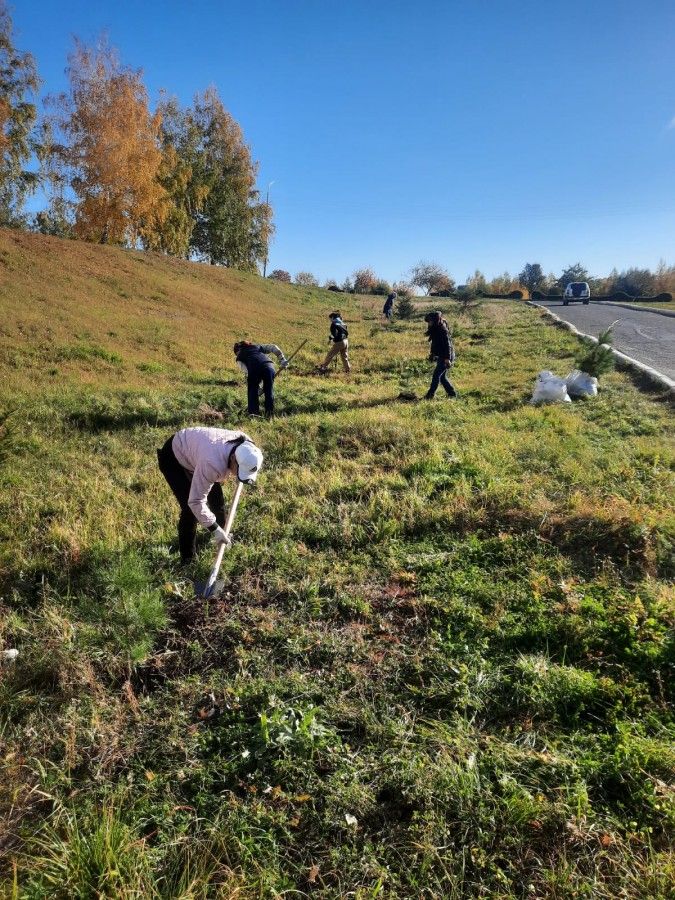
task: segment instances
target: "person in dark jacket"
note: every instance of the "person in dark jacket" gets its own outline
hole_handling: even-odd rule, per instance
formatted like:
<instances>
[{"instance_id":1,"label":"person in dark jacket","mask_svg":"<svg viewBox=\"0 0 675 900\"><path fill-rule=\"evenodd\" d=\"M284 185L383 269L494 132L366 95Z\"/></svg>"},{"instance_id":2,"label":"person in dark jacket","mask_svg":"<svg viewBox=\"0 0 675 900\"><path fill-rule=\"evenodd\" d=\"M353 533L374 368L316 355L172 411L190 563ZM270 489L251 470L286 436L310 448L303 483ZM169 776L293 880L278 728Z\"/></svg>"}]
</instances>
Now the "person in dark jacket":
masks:
<instances>
[{"instance_id":1,"label":"person in dark jacket","mask_svg":"<svg viewBox=\"0 0 675 900\"><path fill-rule=\"evenodd\" d=\"M397 293L393 291L388 294L383 307L383 314L386 319L390 321L392 319L394 303L397 297Z\"/></svg>"},{"instance_id":2,"label":"person in dark jacket","mask_svg":"<svg viewBox=\"0 0 675 900\"><path fill-rule=\"evenodd\" d=\"M255 344L249 341L240 341L234 344L234 349L237 365L247 375L248 393L248 414L253 415L260 415L259 396L259 387L262 381L265 403L265 415L270 418L274 413L274 380L276 372L272 363L267 354L274 354L280 359L280 370L287 366L286 358L278 346L271 344Z\"/></svg>"},{"instance_id":3,"label":"person in dark jacket","mask_svg":"<svg viewBox=\"0 0 675 900\"><path fill-rule=\"evenodd\" d=\"M455 398L458 394L447 376L447 372L453 363L455 358L454 350L449 332L448 324L440 312L433 312L424 317L428 324L426 335L430 343L430 359L436 360L436 366L432 375L432 382L424 399L433 399L439 384L442 384L449 398Z\"/></svg>"},{"instance_id":4,"label":"person in dark jacket","mask_svg":"<svg viewBox=\"0 0 675 900\"><path fill-rule=\"evenodd\" d=\"M328 315L331 321L329 342L333 343L327 354L323 363L317 367L320 372L327 372L329 364L338 354L341 356L344 372L348 375L351 370L348 353L348 329L341 317L340 312L333 312Z\"/></svg>"}]
</instances>

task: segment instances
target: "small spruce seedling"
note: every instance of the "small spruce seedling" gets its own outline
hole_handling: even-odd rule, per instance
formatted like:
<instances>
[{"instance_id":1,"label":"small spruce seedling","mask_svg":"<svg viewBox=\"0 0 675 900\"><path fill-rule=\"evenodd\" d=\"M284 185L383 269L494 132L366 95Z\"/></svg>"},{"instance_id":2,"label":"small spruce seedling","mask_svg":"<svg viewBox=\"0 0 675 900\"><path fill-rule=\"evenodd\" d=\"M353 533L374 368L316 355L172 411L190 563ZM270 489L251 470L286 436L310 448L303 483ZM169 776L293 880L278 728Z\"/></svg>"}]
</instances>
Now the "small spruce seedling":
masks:
<instances>
[{"instance_id":1,"label":"small spruce seedling","mask_svg":"<svg viewBox=\"0 0 675 900\"><path fill-rule=\"evenodd\" d=\"M579 370L589 375L597 378L613 369L615 364L614 357L610 348L613 338L612 330L614 323L598 335L598 343L590 345L586 341L584 349L576 356L576 365Z\"/></svg>"}]
</instances>

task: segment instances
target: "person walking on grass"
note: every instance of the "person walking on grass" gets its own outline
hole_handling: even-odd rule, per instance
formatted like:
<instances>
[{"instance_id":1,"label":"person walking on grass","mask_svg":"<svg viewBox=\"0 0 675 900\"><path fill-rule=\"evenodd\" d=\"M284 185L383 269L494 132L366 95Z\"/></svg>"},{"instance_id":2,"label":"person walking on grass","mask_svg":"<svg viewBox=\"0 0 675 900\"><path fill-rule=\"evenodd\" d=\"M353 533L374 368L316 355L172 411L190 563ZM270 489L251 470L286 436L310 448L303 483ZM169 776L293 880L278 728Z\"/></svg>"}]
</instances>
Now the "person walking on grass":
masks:
<instances>
[{"instance_id":1,"label":"person walking on grass","mask_svg":"<svg viewBox=\"0 0 675 900\"><path fill-rule=\"evenodd\" d=\"M385 318L390 322L393 316L393 311L394 303L397 297L397 293L393 291L388 294L383 307L383 314Z\"/></svg>"},{"instance_id":2,"label":"person walking on grass","mask_svg":"<svg viewBox=\"0 0 675 900\"><path fill-rule=\"evenodd\" d=\"M330 363L338 354L341 356L344 372L349 375L351 369L348 354L348 329L342 319L339 311L328 314L331 321L329 341L332 345L327 354L324 362L317 367L320 372L326 373Z\"/></svg>"},{"instance_id":3,"label":"person walking on grass","mask_svg":"<svg viewBox=\"0 0 675 900\"><path fill-rule=\"evenodd\" d=\"M182 563L188 563L196 557L196 527L200 524L210 531L215 544L230 544L230 539L223 529L226 519L224 498L221 483L231 476L246 484L255 483L263 461L262 452L245 432L207 427L184 428L171 436L157 452L159 468L177 500L180 508L178 524L178 543Z\"/></svg>"},{"instance_id":4,"label":"person walking on grass","mask_svg":"<svg viewBox=\"0 0 675 900\"><path fill-rule=\"evenodd\" d=\"M262 382L264 400L265 416L269 418L274 415L274 381L276 373L273 364L266 354L275 354L280 360L279 368L284 369L288 364L285 356L278 346L273 344L255 344L249 341L240 341L234 344L234 351L237 364L247 377L248 393L248 414L253 415L260 415L259 394L259 387Z\"/></svg>"},{"instance_id":5,"label":"person walking on grass","mask_svg":"<svg viewBox=\"0 0 675 900\"><path fill-rule=\"evenodd\" d=\"M448 398L457 398L457 392L447 376L447 372L454 362L455 355L447 321L443 317L441 312L431 312L424 317L428 325L426 336L430 343L430 359L436 361L436 366L432 375L432 381L425 398L431 400L434 396L439 384L443 385Z\"/></svg>"}]
</instances>

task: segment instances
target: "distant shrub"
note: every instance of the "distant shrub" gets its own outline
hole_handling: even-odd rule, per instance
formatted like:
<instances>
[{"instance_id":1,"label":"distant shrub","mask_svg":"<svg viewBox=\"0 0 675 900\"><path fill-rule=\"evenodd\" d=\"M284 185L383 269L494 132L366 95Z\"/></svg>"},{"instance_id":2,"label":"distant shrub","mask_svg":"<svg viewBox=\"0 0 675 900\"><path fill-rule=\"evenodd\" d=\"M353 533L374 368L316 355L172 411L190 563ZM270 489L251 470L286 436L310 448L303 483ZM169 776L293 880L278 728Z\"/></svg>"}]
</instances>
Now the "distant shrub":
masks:
<instances>
[{"instance_id":1,"label":"distant shrub","mask_svg":"<svg viewBox=\"0 0 675 900\"><path fill-rule=\"evenodd\" d=\"M336 285L336 284L332 284L328 286L327 290L334 292L343 292L343 289Z\"/></svg>"},{"instance_id":2,"label":"distant shrub","mask_svg":"<svg viewBox=\"0 0 675 900\"><path fill-rule=\"evenodd\" d=\"M291 283L291 275L286 270L276 269L272 271L268 277L269 279L281 282Z\"/></svg>"},{"instance_id":3,"label":"distant shrub","mask_svg":"<svg viewBox=\"0 0 675 900\"><path fill-rule=\"evenodd\" d=\"M318 283L317 279L309 272L298 272L295 277L295 283L298 285L310 287L317 287Z\"/></svg>"},{"instance_id":4,"label":"distant shrub","mask_svg":"<svg viewBox=\"0 0 675 900\"><path fill-rule=\"evenodd\" d=\"M378 280L371 268L363 268L353 272L354 288L354 293L367 294L373 292Z\"/></svg>"},{"instance_id":5,"label":"distant shrub","mask_svg":"<svg viewBox=\"0 0 675 900\"><path fill-rule=\"evenodd\" d=\"M537 290L533 290L531 294L531 299L534 300L543 300L545 296L541 291Z\"/></svg>"},{"instance_id":6,"label":"distant shrub","mask_svg":"<svg viewBox=\"0 0 675 900\"><path fill-rule=\"evenodd\" d=\"M411 285L404 281L400 281L398 282L394 282L392 289L396 292L398 296L405 296L410 297L414 296L414 290Z\"/></svg>"},{"instance_id":7,"label":"distant shrub","mask_svg":"<svg viewBox=\"0 0 675 900\"><path fill-rule=\"evenodd\" d=\"M372 294L385 296L389 294L391 290L391 286L384 280L382 279L377 281L375 285L372 287L371 292Z\"/></svg>"},{"instance_id":8,"label":"distant shrub","mask_svg":"<svg viewBox=\"0 0 675 900\"><path fill-rule=\"evenodd\" d=\"M508 295L508 298L513 299L522 300L524 297L524 289L512 290Z\"/></svg>"},{"instance_id":9,"label":"distant shrub","mask_svg":"<svg viewBox=\"0 0 675 900\"><path fill-rule=\"evenodd\" d=\"M547 296L552 297L562 297L562 290L559 285L553 284L548 287L547 292Z\"/></svg>"},{"instance_id":10,"label":"distant shrub","mask_svg":"<svg viewBox=\"0 0 675 900\"><path fill-rule=\"evenodd\" d=\"M629 301L634 298L623 291L615 291L610 295L610 299L614 301L621 302L625 302Z\"/></svg>"},{"instance_id":11,"label":"distant shrub","mask_svg":"<svg viewBox=\"0 0 675 900\"><path fill-rule=\"evenodd\" d=\"M656 277L647 269L631 268L621 272L618 276L611 278L611 285L610 290L612 293L621 292L626 294L631 297L646 296L650 296L656 287Z\"/></svg>"}]
</instances>

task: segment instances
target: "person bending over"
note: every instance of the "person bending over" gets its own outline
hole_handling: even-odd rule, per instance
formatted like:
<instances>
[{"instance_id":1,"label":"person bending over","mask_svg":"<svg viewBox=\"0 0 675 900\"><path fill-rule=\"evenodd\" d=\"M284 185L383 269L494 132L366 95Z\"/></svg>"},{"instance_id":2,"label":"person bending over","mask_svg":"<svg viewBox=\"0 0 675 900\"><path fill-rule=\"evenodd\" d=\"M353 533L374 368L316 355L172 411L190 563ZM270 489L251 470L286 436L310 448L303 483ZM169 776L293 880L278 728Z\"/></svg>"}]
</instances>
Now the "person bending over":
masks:
<instances>
[{"instance_id":1,"label":"person bending over","mask_svg":"<svg viewBox=\"0 0 675 900\"><path fill-rule=\"evenodd\" d=\"M248 414L253 415L260 415L259 394L259 387L262 382L265 407L265 415L270 418L274 413L274 381L276 373L273 365L267 354L274 354L279 358L281 370L287 367L287 361L283 353L277 345L271 344L255 344L249 341L240 341L234 344L234 351L237 364L247 377L248 391Z\"/></svg>"},{"instance_id":2,"label":"person bending over","mask_svg":"<svg viewBox=\"0 0 675 900\"><path fill-rule=\"evenodd\" d=\"M186 563L195 558L197 525L201 524L210 531L216 544L230 543L223 528L226 521L222 482L230 476L246 484L255 483L263 461L262 452L245 432L207 427L184 428L171 436L157 452L159 468L177 500L180 508L178 524L178 543L182 562Z\"/></svg>"}]
</instances>

